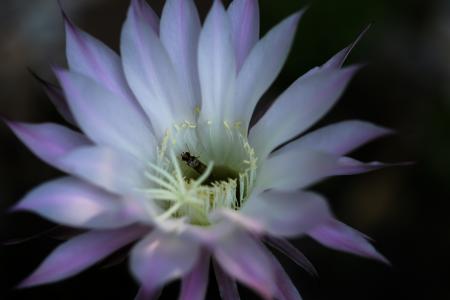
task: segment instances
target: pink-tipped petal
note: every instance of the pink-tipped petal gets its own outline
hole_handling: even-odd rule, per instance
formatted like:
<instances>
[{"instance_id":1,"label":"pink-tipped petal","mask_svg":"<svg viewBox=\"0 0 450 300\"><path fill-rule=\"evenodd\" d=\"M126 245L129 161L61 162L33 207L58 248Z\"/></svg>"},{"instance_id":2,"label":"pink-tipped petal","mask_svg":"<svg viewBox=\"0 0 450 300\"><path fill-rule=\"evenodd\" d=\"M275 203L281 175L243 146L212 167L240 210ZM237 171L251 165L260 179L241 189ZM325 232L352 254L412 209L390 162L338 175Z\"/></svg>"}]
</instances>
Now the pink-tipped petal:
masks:
<instances>
[{"instance_id":1,"label":"pink-tipped petal","mask_svg":"<svg viewBox=\"0 0 450 300\"><path fill-rule=\"evenodd\" d=\"M223 269L232 277L258 292L264 299L272 299L277 297L278 292L272 270L272 265L270 256L261 247L259 243L250 235L239 229L222 240L216 246L214 252L214 257Z\"/></svg>"},{"instance_id":2,"label":"pink-tipped petal","mask_svg":"<svg viewBox=\"0 0 450 300\"><path fill-rule=\"evenodd\" d=\"M57 223L73 227L81 228L108 229L121 227L129 225L138 220L138 214L137 207L131 205L131 200L130 202L91 186L77 179L69 177L66 177L48 182L36 188L25 196L13 209L15 211L30 211Z\"/></svg>"},{"instance_id":3,"label":"pink-tipped petal","mask_svg":"<svg viewBox=\"0 0 450 300\"><path fill-rule=\"evenodd\" d=\"M234 120L243 122L244 129L248 128L252 115L257 104L260 99L274 81L280 72L287 58L295 36L297 25L304 11L295 14L287 18L268 32L255 46L244 63L238 75L236 86L236 96L233 98L235 111L233 116Z\"/></svg>"},{"instance_id":4,"label":"pink-tipped petal","mask_svg":"<svg viewBox=\"0 0 450 300\"><path fill-rule=\"evenodd\" d=\"M329 68L334 69L341 68L351 52L367 32L370 29L371 25L368 25L358 36L354 42L347 47L342 50L335 55L328 61L323 65L323 68Z\"/></svg>"},{"instance_id":5,"label":"pink-tipped petal","mask_svg":"<svg viewBox=\"0 0 450 300\"><path fill-rule=\"evenodd\" d=\"M160 35L161 41L169 55L184 91L184 100L191 107L195 107L200 104L201 99L197 60L198 43L201 25L197 10L193 0L167 0L162 13Z\"/></svg>"},{"instance_id":6,"label":"pink-tipped petal","mask_svg":"<svg viewBox=\"0 0 450 300\"><path fill-rule=\"evenodd\" d=\"M210 260L208 251L203 250L199 257L197 262L192 271L183 278L179 300L204 300L206 293L208 284L209 274L209 268Z\"/></svg>"},{"instance_id":7,"label":"pink-tipped petal","mask_svg":"<svg viewBox=\"0 0 450 300\"><path fill-rule=\"evenodd\" d=\"M7 124L19 139L38 157L45 162L64 171L64 168L59 164L58 159L76 149L84 146L91 145L91 143L86 137L79 133L60 125L51 123L37 124L32 124L16 122L6 121Z\"/></svg>"},{"instance_id":8,"label":"pink-tipped petal","mask_svg":"<svg viewBox=\"0 0 450 300\"><path fill-rule=\"evenodd\" d=\"M374 248L363 234L341 222L335 219L330 219L307 233L318 242L327 247L337 250L351 253L357 255L374 259L387 264L390 264L388 260Z\"/></svg>"},{"instance_id":9,"label":"pink-tipped petal","mask_svg":"<svg viewBox=\"0 0 450 300\"><path fill-rule=\"evenodd\" d=\"M137 99L146 113L150 118L157 137L162 137L171 126L176 122L189 121L193 121L194 108L187 105L179 105L184 98L183 92L175 71L174 67L168 54L157 34L146 19L146 11L150 9L145 1L141 0L133 0L130 6L126 20L122 30L121 39L121 51L123 68L128 82Z\"/></svg>"},{"instance_id":10,"label":"pink-tipped petal","mask_svg":"<svg viewBox=\"0 0 450 300\"><path fill-rule=\"evenodd\" d=\"M81 147L62 157L58 163L68 172L100 187L105 189L110 192L124 195L136 193L137 189L144 187L145 179L145 164L132 156L127 154L110 148L97 146L92 146L88 147ZM151 159L151 154L148 158Z\"/></svg>"},{"instance_id":11,"label":"pink-tipped petal","mask_svg":"<svg viewBox=\"0 0 450 300\"><path fill-rule=\"evenodd\" d=\"M48 82L39 76L34 72L30 70L30 72L33 76L40 84L61 116L69 123L76 126L76 122L73 115L70 110L61 88Z\"/></svg>"},{"instance_id":12,"label":"pink-tipped petal","mask_svg":"<svg viewBox=\"0 0 450 300\"><path fill-rule=\"evenodd\" d=\"M259 26L260 21L259 10L259 5L257 0L234 0L230 5L228 9L228 14L230 19L231 25L233 42L236 61L237 70L239 70L250 52L259 39Z\"/></svg>"},{"instance_id":13,"label":"pink-tipped petal","mask_svg":"<svg viewBox=\"0 0 450 300\"><path fill-rule=\"evenodd\" d=\"M96 81L101 85L123 98L123 101L134 109L138 115L142 113L129 88L124 75L119 55L112 50L102 42L85 32L76 27L64 13L65 20L66 38L66 51L68 63L70 70L88 77Z\"/></svg>"},{"instance_id":14,"label":"pink-tipped petal","mask_svg":"<svg viewBox=\"0 0 450 300\"><path fill-rule=\"evenodd\" d=\"M202 98L201 119L205 121L213 121L215 126L219 126L223 127L222 120L228 120L229 113L233 111L229 109L234 92L236 77L236 66L231 34L230 22L222 3L216 0L207 17L200 35L198 53L198 66L200 79Z\"/></svg>"},{"instance_id":15,"label":"pink-tipped petal","mask_svg":"<svg viewBox=\"0 0 450 300\"><path fill-rule=\"evenodd\" d=\"M257 152L259 157L265 157L276 147L303 132L321 118L332 107L342 94L351 79L359 67L354 66L343 69L335 70L322 70L313 75L301 77L288 88L275 102L271 107L259 121L250 131L249 140L251 144ZM271 133L268 138L267 132Z\"/></svg>"},{"instance_id":16,"label":"pink-tipped petal","mask_svg":"<svg viewBox=\"0 0 450 300\"><path fill-rule=\"evenodd\" d=\"M363 145L375 139L392 133L392 130L383 127L377 126L371 123L357 120L350 120L332 124L309 133L295 141L290 143L281 149L291 149L295 151L300 151L304 149L312 149L337 155L345 155Z\"/></svg>"},{"instance_id":17,"label":"pink-tipped petal","mask_svg":"<svg viewBox=\"0 0 450 300\"><path fill-rule=\"evenodd\" d=\"M323 179L334 174L338 160L337 156L317 151L311 150L295 151L296 149L283 149L273 154L262 164L260 173L256 185L258 189L263 190L274 188L281 190L291 191L306 187Z\"/></svg>"},{"instance_id":18,"label":"pink-tipped petal","mask_svg":"<svg viewBox=\"0 0 450 300\"><path fill-rule=\"evenodd\" d=\"M62 244L53 251L38 268L35 272L20 284L22 288L51 283L62 280L75 275L86 269L121 248L137 239L149 230L145 228L132 226L125 228L116 230L104 231L92 231L78 236Z\"/></svg>"},{"instance_id":19,"label":"pink-tipped petal","mask_svg":"<svg viewBox=\"0 0 450 300\"><path fill-rule=\"evenodd\" d=\"M81 74L68 71L58 70L56 72L68 100L71 109L79 125L88 136L97 143L101 145L105 145L125 151L139 157L146 158L148 154L153 152L155 147L155 141L149 124L145 118L139 114L131 107L119 96L98 84L93 80Z\"/></svg>"},{"instance_id":20,"label":"pink-tipped petal","mask_svg":"<svg viewBox=\"0 0 450 300\"><path fill-rule=\"evenodd\" d=\"M352 175L365 173L389 167L402 166L406 166L412 163L393 163L391 164L379 162L367 162L369 163L359 161L349 157L341 157L338 162L336 169L333 175Z\"/></svg>"},{"instance_id":21,"label":"pink-tipped petal","mask_svg":"<svg viewBox=\"0 0 450 300\"><path fill-rule=\"evenodd\" d=\"M318 273L316 269L306 256L286 239L269 236L266 238L266 242L272 247L276 249L288 257L299 266L305 270L311 275L317 277Z\"/></svg>"},{"instance_id":22,"label":"pink-tipped petal","mask_svg":"<svg viewBox=\"0 0 450 300\"><path fill-rule=\"evenodd\" d=\"M219 292L222 300L240 300L240 298L238 290L236 281L227 274L219 264L215 261L213 261L214 270L218 287L219 287Z\"/></svg>"},{"instance_id":23,"label":"pink-tipped petal","mask_svg":"<svg viewBox=\"0 0 450 300\"><path fill-rule=\"evenodd\" d=\"M314 193L300 191L290 192L282 192L273 190L262 193L250 199L242 209L242 214L263 226L266 232L275 236L294 237L302 235L327 220L331 215L327 202L323 197Z\"/></svg>"},{"instance_id":24,"label":"pink-tipped petal","mask_svg":"<svg viewBox=\"0 0 450 300\"><path fill-rule=\"evenodd\" d=\"M292 281L286 272L276 258L276 257L271 254L268 254L271 258L274 275L276 279L276 283L278 287L280 295L278 299L281 300L303 300L299 293Z\"/></svg>"},{"instance_id":25,"label":"pink-tipped petal","mask_svg":"<svg viewBox=\"0 0 450 300\"><path fill-rule=\"evenodd\" d=\"M133 249L131 255L131 270L136 278L147 292L151 292L156 290L173 280L182 277L190 272L198 260L200 252L199 246L191 241L181 239L178 237L168 235L154 231L146 238L137 244Z\"/></svg>"}]
</instances>

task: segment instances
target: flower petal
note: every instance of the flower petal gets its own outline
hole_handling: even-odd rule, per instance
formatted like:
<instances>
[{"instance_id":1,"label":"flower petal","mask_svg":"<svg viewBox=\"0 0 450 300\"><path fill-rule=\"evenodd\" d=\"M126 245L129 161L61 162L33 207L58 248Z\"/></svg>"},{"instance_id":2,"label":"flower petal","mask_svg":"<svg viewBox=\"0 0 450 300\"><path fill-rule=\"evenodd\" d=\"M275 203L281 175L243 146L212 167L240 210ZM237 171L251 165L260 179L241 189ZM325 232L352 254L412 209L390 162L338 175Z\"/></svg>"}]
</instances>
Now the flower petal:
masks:
<instances>
[{"instance_id":1,"label":"flower petal","mask_svg":"<svg viewBox=\"0 0 450 300\"><path fill-rule=\"evenodd\" d=\"M186 120L193 121L194 108L187 105L180 105L180 99L183 99L183 94L175 71L169 56L156 33L147 21L145 17L147 11L151 9L145 1L139 0L132 0L128 13L127 18L122 30L121 43L122 62L126 77L131 88L144 110L150 118L157 136L160 137L176 122L180 122Z\"/></svg>"},{"instance_id":2,"label":"flower petal","mask_svg":"<svg viewBox=\"0 0 450 300\"><path fill-rule=\"evenodd\" d=\"M374 259L387 264L390 264L388 260L381 254L369 243L364 235L343 223L335 219L330 219L307 233L318 242L327 247L337 250L351 253L357 255Z\"/></svg>"},{"instance_id":3,"label":"flower petal","mask_svg":"<svg viewBox=\"0 0 450 300\"><path fill-rule=\"evenodd\" d=\"M256 188L263 190L274 188L282 190L294 190L306 187L327 177L335 174L338 162L338 157L327 153L311 150L295 151L296 149L290 148L288 149L282 149L274 153L262 164L256 184Z\"/></svg>"},{"instance_id":4,"label":"flower petal","mask_svg":"<svg viewBox=\"0 0 450 300\"><path fill-rule=\"evenodd\" d=\"M359 161L349 157L341 157L338 161L337 167L333 175L352 175L370 172L373 171L388 167L401 166L407 166L412 164L410 162L400 163L393 163L371 162L367 163Z\"/></svg>"},{"instance_id":5,"label":"flower petal","mask_svg":"<svg viewBox=\"0 0 450 300\"><path fill-rule=\"evenodd\" d=\"M66 53L69 67L72 72L81 74L94 80L116 94L129 100L129 105L134 105L136 110L140 110L127 84L123 71L119 55L103 43L92 36L76 27L67 16L63 13L65 21L66 37Z\"/></svg>"},{"instance_id":6,"label":"flower petal","mask_svg":"<svg viewBox=\"0 0 450 300\"><path fill-rule=\"evenodd\" d=\"M193 0L167 0L162 13L161 22L161 30L160 35L161 41L170 57L184 92L184 97L179 101L187 101L189 107L193 108L200 104L201 97L197 61L198 42L201 26L197 10Z\"/></svg>"},{"instance_id":7,"label":"flower petal","mask_svg":"<svg viewBox=\"0 0 450 300\"><path fill-rule=\"evenodd\" d=\"M342 50L335 55L327 62L323 65L323 68L329 68L334 69L341 68L348 57L350 53L359 42L369 29L370 29L371 25L369 25L360 33L355 41L347 47Z\"/></svg>"},{"instance_id":8,"label":"flower petal","mask_svg":"<svg viewBox=\"0 0 450 300\"><path fill-rule=\"evenodd\" d=\"M57 70L57 75L64 89L72 111L80 126L87 135L98 144L110 146L131 153L136 156L145 158L148 153L152 153L155 146L152 132L147 121L132 108L128 104L122 97L118 96L101 86L91 79L80 74L67 71Z\"/></svg>"},{"instance_id":9,"label":"flower petal","mask_svg":"<svg viewBox=\"0 0 450 300\"><path fill-rule=\"evenodd\" d=\"M312 149L328 153L339 155L344 155L373 140L393 132L390 130L367 122L356 120L350 120L332 124L309 133L295 141L290 143L281 149L290 149L298 151L305 149Z\"/></svg>"},{"instance_id":10,"label":"flower petal","mask_svg":"<svg viewBox=\"0 0 450 300\"><path fill-rule=\"evenodd\" d=\"M227 120L230 112L228 107L234 94L234 90L236 77L236 66L229 19L221 1L215 1L206 19L200 35L198 54L198 65L200 79L202 98L201 119L204 121L213 121L215 126L223 127L222 120Z\"/></svg>"},{"instance_id":11,"label":"flower petal","mask_svg":"<svg viewBox=\"0 0 450 300\"><path fill-rule=\"evenodd\" d=\"M334 104L341 95L350 80L359 67L353 67L336 70L322 70L313 75L301 77L288 88L275 102L265 114L250 131L249 139L251 144L259 154L258 157L264 157L276 147L301 133L323 116ZM272 133L267 136L267 132Z\"/></svg>"},{"instance_id":12,"label":"flower petal","mask_svg":"<svg viewBox=\"0 0 450 300\"><path fill-rule=\"evenodd\" d=\"M131 269L136 278L147 292L151 292L158 289L170 281L183 276L189 273L195 265L199 257L200 251L198 245L187 240L183 240L178 237L166 235L158 232L152 232L149 236L140 242L133 248L131 256Z\"/></svg>"},{"instance_id":13,"label":"flower petal","mask_svg":"<svg viewBox=\"0 0 450 300\"><path fill-rule=\"evenodd\" d=\"M21 283L20 288L29 287L59 281L75 275L91 266L122 247L132 242L144 234L149 229L135 226L115 230L105 231L92 231L78 236L64 243L55 249L38 268L35 272Z\"/></svg>"},{"instance_id":14,"label":"flower petal","mask_svg":"<svg viewBox=\"0 0 450 300\"><path fill-rule=\"evenodd\" d=\"M303 13L302 11L287 18L268 32L255 46L250 53L238 75L236 89L236 94L233 99L234 103L234 121L242 121L244 129L248 129L249 123L257 103L273 82L280 72L288 56L289 51L293 42L298 22Z\"/></svg>"},{"instance_id":15,"label":"flower petal","mask_svg":"<svg viewBox=\"0 0 450 300\"><path fill-rule=\"evenodd\" d=\"M48 182L36 188L25 196L13 209L15 211L31 211L57 223L78 228L108 229L121 227L129 225L139 220L137 207L133 205L131 201L112 195L72 177L66 177Z\"/></svg>"},{"instance_id":16,"label":"flower petal","mask_svg":"<svg viewBox=\"0 0 450 300\"><path fill-rule=\"evenodd\" d=\"M239 70L250 52L259 39L259 26L260 21L259 10L259 5L257 0L233 0L228 9L228 14L231 22L232 34L237 70Z\"/></svg>"},{"instance_id":17,"label":"flower petal","mask_svg":"<svg viewBox=\"0 0 450 300\"><path fill-rule=\"evenodd\" d=\"M219 292L222 300L240 300L240 298L238 290L236 281L228 275L216 261L213 261L214 268L217 284L219 288Z\"/></svg>"},{"instance_id":18,"label":"flower petal","mask_svg":"<svg viewBox=\"0 0 450 300\"><path fill-rule=\"evenodd\" d=\"M224 239L218 242L214 250L214 257L223 269L232 277L238 280L256 291L265 299L272 299L277 297L278 293L272 271L271 257L261 248L259 243L255 241L253 237L241 230L234 232Z\"/></svg>"},{"instance_id":19,"label":"flower petal","mask_svg":"<svg viewBox=\"0 0 450 300\"><path fill-rule=\"evenodd\" d=\"M327 202L323 197L314 193L300 191L290 192L283 192L272 190L262 193L248 200L245 206L241 210L243 215L258 223L265 228L266 232L274 236L293 237L299 236L307 232L327 220L331 215Z\"/></svg>"},{"instance_id":20,"label":"flower petal","mask_svg":"<svg viewBox=\"0 0 450 300\"><path fill-rule=\"evenodd\" d=\"M64 170L64 168L59 164L58 159L70 152L80 147L90 145L91 143L86 137L79 133L57 124L50 123L36 124L23 123L17 122L5 121L18 138L38 157L47 163L57 168Z\"/></svg>"},{"instance_id":21,"label":"flower petal","mask_svg":"<svg viewBox=\"0 0 450 300\"><path fill-rule=\"evenodd\" d=\"M317 277L318 273L316 269L306 256L286 239L269 236L270 237L266 237L266 242L271 246L279 251L288 257L299 266L308 272L309 274Z\"/></svg>"},{"instance_id":22,"label":"flower petal","mask_svg":"<svg viewBox=\"0 0 450 300\"><path fill-rule=\"evenodd\" d=\"M206 251L203 251L198 260L192 271L187 275L183 278L179 300L204 300L206 293L208 284L209 274L209 266L210 262L209 255Z\"/></svg>"},{"instance_id":23,"label":"flower petal","mask_svg":"<svg viewBox=\"0 0 450 300\"><path fill-rule=\"evenodd\" d=\"M271 254L269 254L271 258L272 263L272 267L274 271L274 278L276 278L276 283L280 292L280 300L303 300L295 286L291 280L286 272L276 258L276 257Z\"/></svg>"},{"instance_id":24,"label":"flower petal","mask_svg":"<svg viewBox=\"0 0 450 300\"><path fill-rule=\"evenodd\" d=\"M68 172L92 183L93 184L105 189L110 192L124 195L131 194L135 194L138 188L142 188L145 181L145 164L130 155L106 147L93 146L89 147L82 147L61 158L58 163ZM148 157L151 159L151 155Z\"/></svg>"},{"instance_id":25,"label":"flower petal","mask_svg":"<svg viewBox=\"0 0 450 300\"><path fill-rule=\"evenodd\" d=\"M70 110L61 88L50 83L45 80L32 71L30 71L33 76L40 84L61 116L69 123L76 126L76 122Z\"/></svg>"},{"instance_id":26,"label":"flower petal","mask_svg":"<svg viewBox=\"0 0 450 300\"><path fill-rule=\"evenodd\" d=\"M147 291L143 288L140 288L134 300L155 300L159 299L160 296L162 291L162 287L158 289L156 289L153 291Z\"/></svg>"}]
</instances>

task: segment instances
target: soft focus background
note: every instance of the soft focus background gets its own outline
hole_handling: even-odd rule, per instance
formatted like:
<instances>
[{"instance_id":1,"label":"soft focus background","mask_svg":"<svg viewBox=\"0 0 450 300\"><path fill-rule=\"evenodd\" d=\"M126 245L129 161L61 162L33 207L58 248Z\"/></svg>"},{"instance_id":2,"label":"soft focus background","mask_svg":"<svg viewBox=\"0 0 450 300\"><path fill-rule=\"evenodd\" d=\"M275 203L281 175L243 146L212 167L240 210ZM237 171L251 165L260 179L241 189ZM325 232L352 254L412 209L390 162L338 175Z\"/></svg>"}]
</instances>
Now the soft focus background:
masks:
<instances>
[{"instance_id":1,"label":"soft focus background","mask_svg":"<svg viewBox=\"0 0 450 300\"><path fill-rule=\"evenodd\" d=\"M301 22L294 47L284 71L261 104L262 109L302 73L321 63L351 42L366 25L373 23L372 28L351 55L348 63L366 63L366 67L358 74L339 103L320 124L351 118L365 119L395 129L399 134L376 142L358 151L354 156L366 160L380 160L389 162L416 161L414 166L391 168L365 175L330 179L313 188L327 196L336 214L344 221L374 238L376 247L392 261L392 268L375 262L326 249L305 238L295 242L315 264L320 274L320 278L311 278L287 259L281 260L306 300L333 299L450 299L449 281L450 223L450 2L446 0L344 0L276 1L260 0L263 33L283 18L309 3L310 9ZM12 119L31 122L62 121L26 68L31 69L47 79L54 80L50 71L51 65L65 65L63 23L55 0L0 0L0 114ZM0 247L0 299L132 299L137 288L125 265L94 268L73 279L57 284L22 291L14 290L14 286L35 268L60 241L44 235L23 243ZM7 209L33 187L60 174L35 158L13 135L4 124L0 124L0 242L11 244L15 238L29 237L52 227L50 223L29 214L8 214ZM62 0L63 6L78 25L117 49L121 24L125 16L129 0ZM179 286L175 283L165 289L162 299L175 299ZM218 299L216 283L212 279L207 299ZM211 4L211 0L198 0L203 17ZM250 292L242 288L242 299L258 299ZM162 1L152 0L151 5L160 13Z\"/></svg>"}]
</instances>

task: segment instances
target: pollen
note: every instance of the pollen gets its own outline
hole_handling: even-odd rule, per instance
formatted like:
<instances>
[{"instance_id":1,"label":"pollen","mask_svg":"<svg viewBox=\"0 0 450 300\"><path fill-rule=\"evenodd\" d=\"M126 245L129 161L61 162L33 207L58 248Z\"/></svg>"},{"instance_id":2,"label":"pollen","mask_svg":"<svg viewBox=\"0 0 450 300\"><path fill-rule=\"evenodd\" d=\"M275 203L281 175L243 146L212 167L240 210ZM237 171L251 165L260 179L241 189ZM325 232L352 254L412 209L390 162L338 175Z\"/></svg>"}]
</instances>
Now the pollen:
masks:
<instances>
[{"instance_id":1,"label":"pollen","mask_svg":"<svg viewBox=\"0 0 450 300\"><path fill-rule=\"evenodd\" d=\"M227 147L206 147L202 145L211 145L211 141L205 141L198 126L188 126L187 121L182 124L175 126L175 131L167 131L159 147L156 161L149 162L146 174L150 187L144 189L145 194L160 207L162 212L158 217L159 221L175 218L186 218L189 223L201 226L207 226L211 224L210 215L215 209L226 208L236 210L240 210L248 198L253 188L255 180L257 167L257 160L255 152L248 142L246 137L239 129L225 121L220 131L216 133L221 139L213 140ZM204 165L201 169L194 167L199 164ZM188 155L190 160L186 160Z\"/></svg>"}]
</instances>

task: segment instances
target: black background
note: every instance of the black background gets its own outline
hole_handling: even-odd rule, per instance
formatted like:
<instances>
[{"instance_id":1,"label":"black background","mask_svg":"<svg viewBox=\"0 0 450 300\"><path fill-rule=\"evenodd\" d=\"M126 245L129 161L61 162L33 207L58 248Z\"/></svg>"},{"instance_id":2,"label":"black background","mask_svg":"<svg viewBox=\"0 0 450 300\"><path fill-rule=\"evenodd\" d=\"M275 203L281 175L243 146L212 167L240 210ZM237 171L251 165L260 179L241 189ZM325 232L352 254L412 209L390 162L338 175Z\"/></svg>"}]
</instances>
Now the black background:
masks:
<instances>
[{"instance_id":1,"label":"black background","mask_svg":"<svg viewBox=\"0 0 450 300\"><path fill-rule=\"evenodd\" d=\"M263 33L283 18L309 3L310 8L302 21L288 62L282 74L261 103L261 110L295 79L310 68L322 63L329 57L352 41L367 24L373 22L372 28L351 55L348 63L367 63L366 67L355 77L341 101L320 124L352 118L364 119L395 129L399 134L370 144L353 155L363 160L380 160L389 162L416 161L414 166L391 168L365 175L330 179L313 188L328 197L336 215L344 221L374 238L378 249L392 261L392 267L324 248L307 239L295 241L316 266L320 274L319 279L311 278L284 257L280 259L305 299L450 299L449 283L450 225L449 209L450 167L450 6L449 0L356 0L276 1L260 0ZM63 27L56 1L1 0L0 8L0 114L12 119L33 122L62 121L26 69L30 67L45 77L51 78L50 65L65 65ZM61 283L25 290L14 290L14 286L37 266L59 242L45 236L16 245L0 247L0 299L133 299L137 287L124 264L109 268L96 267ZM60 174L34 157L4 125L0 123L0 242L30 236L54 226L40 218L25 214L10 215L5 211L33 187ZM66 0L62 3L77 24L117 49L120 30L128 4L127 0ZM176 299L179 284L175 283L165 288L162 299ZM207 299L218 299L217 289L212 276ZM200 0L197 3L204 17L212 1ZM252 293L242 288L242 299L257 299ZM152 0L151 4L159 13L163 1Z\"/></svg>"}]
</instances>

